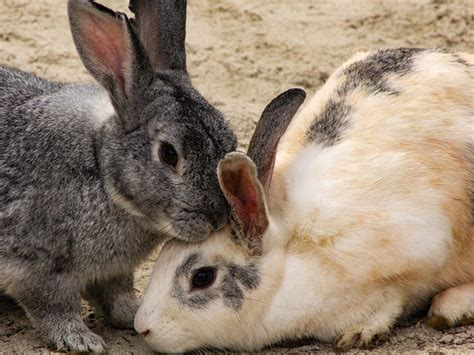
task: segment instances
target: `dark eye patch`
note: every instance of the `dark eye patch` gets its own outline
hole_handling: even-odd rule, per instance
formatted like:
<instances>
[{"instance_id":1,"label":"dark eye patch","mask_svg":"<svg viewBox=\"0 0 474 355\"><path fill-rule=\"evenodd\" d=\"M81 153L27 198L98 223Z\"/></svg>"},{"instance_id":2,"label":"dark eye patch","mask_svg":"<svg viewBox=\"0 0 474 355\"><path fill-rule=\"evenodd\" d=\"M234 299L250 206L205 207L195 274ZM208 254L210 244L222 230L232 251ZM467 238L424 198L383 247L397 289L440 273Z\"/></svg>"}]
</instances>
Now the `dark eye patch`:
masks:
<instances>
[{"instance_id":1,"label":"dark eye patch","mask_svg":"<svg viewBox=\"0 0 474 355\"><path fill-rule=\"evenodd\" d=\"M195 290L191 293L183 288L180 282L184 276L188 281L193 267L199 260L200 256L197 254L192 254L187 259L177 270L175 276L173 290L173 297L177 298L180 303L192 309L202 309L213 300L218 298L222 298L225 306L229 307L237 311L243 306L244 290L249 290L257 288L260 282L260 275L257 266L253 263L246 265L237 265L232 263L221 267L225 274L222 278L222 284L218 287L211 287ZM196 275L194 271L193 276Z\"/></svg>"}]
</instances>

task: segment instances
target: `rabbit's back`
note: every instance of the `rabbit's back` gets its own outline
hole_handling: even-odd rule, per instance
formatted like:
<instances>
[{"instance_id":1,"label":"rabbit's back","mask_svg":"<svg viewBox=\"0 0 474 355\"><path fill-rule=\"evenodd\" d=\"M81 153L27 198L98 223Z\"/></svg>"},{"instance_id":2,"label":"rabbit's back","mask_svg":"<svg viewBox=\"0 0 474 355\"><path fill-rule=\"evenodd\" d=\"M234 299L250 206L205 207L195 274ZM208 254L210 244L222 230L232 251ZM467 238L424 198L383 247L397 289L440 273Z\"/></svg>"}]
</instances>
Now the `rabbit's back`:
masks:
<instances>
[{"instance_id":1,"label":"rabbit's back","mask_svg":"<svg viewBox=\"0 0 474 355\"><path fill-rule=\"evenodd\" d=\"M377 134L369 143L379 142L384 144L390 141L398 141L401 133L404 139L419 138L418 134L431 133L448 135L452 132L443 125L453 121L460 132L464 130L460 125L472 125L474 66L474 56L462 53L457 54L436 50L426 50L414 48L400 48L358 53L340 67L335 72L293 121L280 143L278 153L282 155L279 164L283 167L287 167L286 161L292 161L297 153L310 144L315 144L323 148L335 146L348 139L365 139L362 134L370 136ZM470 132L464 131L464 140L469 140L472 126ZM428 122L434 124L430 132Z\"/></svg>"},{"instance_id":2,"label":"rabbit's back","mask_svg":"<svg viewBox=\"0 0 474 355\"><path fill-rule=\"evenodd\" d=\"M438 273L443 288L474 277L473 257L474 237L472 230L472 198L474 167L474 99L474 68L460 55L434 50L396 49L359 54L341 67L303 110L290 127L279 148L271 194L274 201L282 198L284 205L274 202L277 211L282 210L290 224L295 250L325 250L328 270L348 275L350 279L370 278L374 284L399 277L408 282ZM464 270L454 274L453 269ZM285 191L286 197L277 190Z\"/></svg>"},{"instance_id":3,"label":"rabbit's back","mask_svg":"<svg viewBox=\"0 0 474 355\"><path fill-rule=\"evenodd\" d=\"M5 67L0 66L0 110L6 110L10 108L16 107L28 100L38 96L52 93L60 89L62 85L42 79L30 73L25 72L15 68Z\"/></svg>"}]
</instances>

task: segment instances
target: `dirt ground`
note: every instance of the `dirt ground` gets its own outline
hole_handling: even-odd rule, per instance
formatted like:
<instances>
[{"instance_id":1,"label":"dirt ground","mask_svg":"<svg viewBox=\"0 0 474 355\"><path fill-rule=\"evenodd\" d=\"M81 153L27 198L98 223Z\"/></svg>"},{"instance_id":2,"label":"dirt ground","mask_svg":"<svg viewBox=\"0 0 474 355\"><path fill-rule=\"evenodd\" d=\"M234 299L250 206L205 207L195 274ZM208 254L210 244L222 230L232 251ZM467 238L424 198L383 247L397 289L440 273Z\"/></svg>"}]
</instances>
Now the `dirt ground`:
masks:
<instances>
[{"instance_id":1,"label":"dirt ground","mask_svg":"<svg viewBox=\"0 0 474 355\"><path fill-rule=\"evenodd\" d=\"M225 113L239 137L242 146L246 145L259 114L267 102L278 93L291 86L301 86L312 94L319 88L334 69L355 52L363 50L400 46L441 47L451 50L474 52L474 0L459 1L425 0L408 1L342 0L189 0L187 45L188 65L195 84L208 99ZM65 0L0 0L0 63L31 71L45 78L67 82L90 79L75 51L67 23ZM398 326L387 339L377 344L373 350L385 352L419 351L428 352L474 353L474 327L461 327L441 332L426 328L420 319ZM49 351L20 308L7 298L0 296L0 350L8 353ZM119 331L110 328L85 304L83 313L87 323L93 331L103 336L112 353L148 353L146 345L133 331ZM331 351L331 346L312 341L290 347L286 346L271 349L275 351ZM143 291L151 270L156 253L137 270L137 290ZM109 6L126 12L128 0L102 0Z\"/></svg>"}]
</instances>

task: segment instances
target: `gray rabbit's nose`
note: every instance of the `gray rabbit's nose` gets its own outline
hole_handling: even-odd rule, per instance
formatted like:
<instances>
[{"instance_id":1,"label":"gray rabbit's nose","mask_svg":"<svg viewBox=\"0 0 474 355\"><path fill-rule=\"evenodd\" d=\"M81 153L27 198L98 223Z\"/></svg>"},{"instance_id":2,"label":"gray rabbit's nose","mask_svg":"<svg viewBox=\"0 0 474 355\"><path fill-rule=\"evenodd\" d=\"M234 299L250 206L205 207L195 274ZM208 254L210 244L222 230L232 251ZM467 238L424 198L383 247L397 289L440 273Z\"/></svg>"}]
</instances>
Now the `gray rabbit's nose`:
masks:
<instances>
[{"instance_id":1,"label":"gray rabbit's nose","mask_svg":"<svg viewBox=\"0 0 474 355\"><path fill-rule=\"evenodd\" d=\"M214 230L218 230L222 228L227 222L229 217L228 209L225 207L218 210L213 211L209 213L208 214L208 218L210 222L214 229Z\"/></svg>"},{"instance_id":2,"label":"gray rabbit's nose","mask_svg":"<svg viewBox=\"0 0 474 355\"><path fill-rule=\"evenodd\" d=\"M228 222L229 216L229 208L223 196L222 195L222 200L214 196L208 196L206 194L200 202L202 207L203 216L212 228L212 232L220 229Z\"/></svg>"}]
</instances>

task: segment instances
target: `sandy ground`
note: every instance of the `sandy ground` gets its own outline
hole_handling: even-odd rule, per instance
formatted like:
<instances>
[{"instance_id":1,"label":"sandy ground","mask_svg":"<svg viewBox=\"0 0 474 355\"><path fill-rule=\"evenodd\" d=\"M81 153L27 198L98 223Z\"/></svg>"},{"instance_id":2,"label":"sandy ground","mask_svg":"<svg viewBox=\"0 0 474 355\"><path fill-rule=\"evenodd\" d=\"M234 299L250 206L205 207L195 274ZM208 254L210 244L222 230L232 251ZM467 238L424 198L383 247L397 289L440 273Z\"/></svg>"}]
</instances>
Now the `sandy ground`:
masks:
<instances>
[{"instance_id":1,"label":"sandy ground","mask_svg":"<svg viewBox=\"0 0 474 355\"><path fill-rule=\"evenodd\" d=\"M321 86L331 72L356 51L397 46L442 47L452 50L474 52L474 0L450 2L439 0L395 1L349 0L318 1L314 0L189 0L187 48L189 69L195 84L210 101L223 111L231 122L243 147L247 143L255 123L265 104L280 91L292 86L302 86L312 94ZM68 82L79 80L90 80L75 51L69 31L64 0L0 0L0 63L18 67L50 79ZM377 351L474 352L474 327L462 327L441 332L426 328L419 319L398 326L387 339L375 345ZM48 350L20 308L7 298L0 296L0 351L13 352L39 352ZM148 353L145 343L132 331L119 331L110 328L85 304L83 313L87 323L93 331L103 336L112 352ZM297 345L278 347L278 351L331 351L331 346L312 341ZM137 271L137 289L143 292L156 254ZM125 12L128 0L103 0L107 5Z\"/></svg>"}]
</instances>

